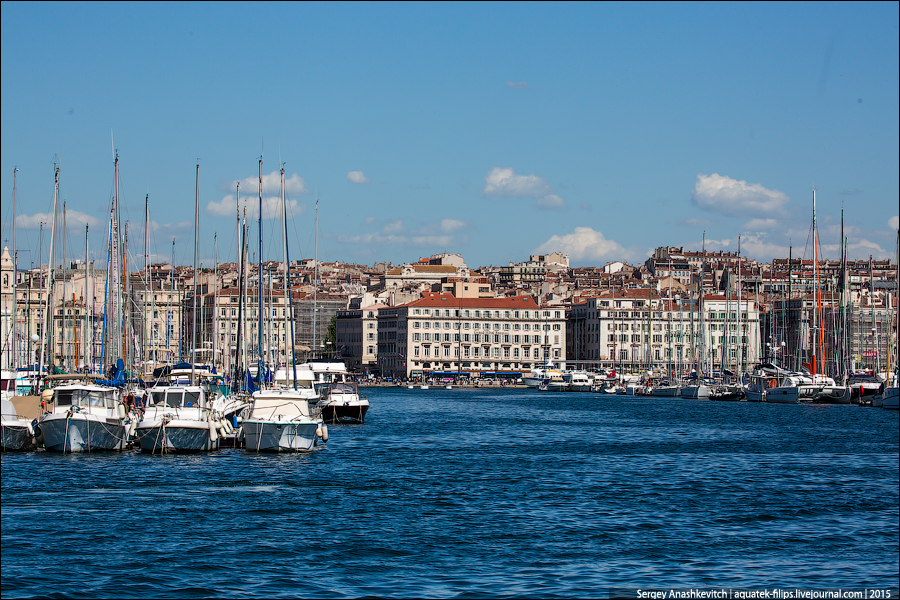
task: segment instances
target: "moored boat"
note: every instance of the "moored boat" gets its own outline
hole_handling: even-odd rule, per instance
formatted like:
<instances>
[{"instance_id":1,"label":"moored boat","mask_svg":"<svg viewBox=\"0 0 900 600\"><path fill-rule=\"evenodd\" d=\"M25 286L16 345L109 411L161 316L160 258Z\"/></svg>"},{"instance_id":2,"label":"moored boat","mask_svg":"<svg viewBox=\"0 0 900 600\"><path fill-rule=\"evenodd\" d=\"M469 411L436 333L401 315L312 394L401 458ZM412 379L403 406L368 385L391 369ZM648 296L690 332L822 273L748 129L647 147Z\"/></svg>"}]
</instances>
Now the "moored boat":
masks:
<instances>
[{"instance_id":1,"label":"moored boat","mask_svg":"<svg viewBox=\"0 0 900 600\"><path fill-rule=\"evenodd\" d=\"M34 431L30 420L18 414L13 404L10 400L3 398L0 402L0 445L3 451L30 449L33 445L33 437Z\"/></svg>"},{"instance_id":2,"label":"moored boat","mask_svg":"<svg viewBox=\"0 0 900 600\"><path fill-rule=\"evenodd\" d=\"M308 394L295 389L267 389L254 392L249 416L243 420L242 424L245 441L245 448L250 451L267 452L311 451L316 444L318 437L327 442L327 431L320 418L311 414Z\"/></svg>"},{"instance_id":3,"label":"moored boat","mask_svg":"<svg viewBox=\"0 0 900 600\"><path fill-rule=\"evenodd\" d=\"M121 389L89 382L90 376L66 376L52 376L53 377L74 380L44 391L44 398L48 411L39 420L35 433L43 442L43 446L49 451L78 453L105 450L124 450L129 442L129 430L136 416L126 413Z\"/></svg>"}]
</instances>

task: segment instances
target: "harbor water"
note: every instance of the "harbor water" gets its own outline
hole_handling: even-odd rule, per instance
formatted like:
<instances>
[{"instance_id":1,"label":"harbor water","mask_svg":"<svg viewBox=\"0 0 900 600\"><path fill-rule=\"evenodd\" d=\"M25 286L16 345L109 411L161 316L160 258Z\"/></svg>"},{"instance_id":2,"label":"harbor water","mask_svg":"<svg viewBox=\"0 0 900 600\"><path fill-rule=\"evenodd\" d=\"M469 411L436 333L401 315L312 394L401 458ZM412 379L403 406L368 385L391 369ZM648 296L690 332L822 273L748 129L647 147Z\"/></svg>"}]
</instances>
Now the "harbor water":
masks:
<instances>
[{"instance_id":1,"label":"harbor water","mask_svg":"<svg viewBox=\"0 0 900 600\"><path fill-rule=\"evenodd\" d=\"M894 588L898 586L898 413L854 406L783 405L565 393L496 388L411 390L405 388L363 388L372 405L364 425L329 426L329 442L304 455L257 455L233 448L191 456L154 456L131 452L65 455L40 451L2 455L2 597L414 597L605 596L610 588L709 587Z\"/></svg>"}]
</instances>

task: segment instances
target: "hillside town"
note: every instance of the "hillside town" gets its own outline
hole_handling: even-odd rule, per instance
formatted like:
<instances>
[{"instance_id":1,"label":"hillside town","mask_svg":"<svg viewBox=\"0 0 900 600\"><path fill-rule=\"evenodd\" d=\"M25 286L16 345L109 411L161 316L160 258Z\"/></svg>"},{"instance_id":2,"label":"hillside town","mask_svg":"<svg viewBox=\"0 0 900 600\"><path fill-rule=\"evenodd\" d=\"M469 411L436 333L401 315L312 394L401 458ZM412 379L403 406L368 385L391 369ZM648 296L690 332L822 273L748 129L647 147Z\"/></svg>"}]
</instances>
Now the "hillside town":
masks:
<instances>
[{"instance_id":1,"label":"hillside town","mask_svg":"<svg viewBox=\"0 0 900 600\"><path fill-rule=\"evenodd\" d=\"M896 264L888 260L819 261L818 268L820 315L816 310L815 263L808 259L780 258L766 264L728 252L709 252L681 247L659 247L640 266L618 261L595 267L571 267L567 254L530 255L524 262L471 268L460 254L442 253L399 265L377 263L371 266L308 259L291 262L287 275L284 262L230 263L202 269L161 263L130 272L123 282L122 358L129 369L144 374L162 365L188 361L209 364L228 374L244 356L259 357L273 369L290 363L293 350L297 363L322 354L342 357L349 370L363 377L416 378L444 372L458 378L520 374L545 363L594 371L647 372L671 375L718 369L739 372L763 361L798 370L808 359L815 336L825 331L825 366L831 374L848 368L883 373L894 370L897 319ZM48 268L16 269L8 247L2 253L2 329L4 370L39 362L43 349L46 363L68 372L105 369L108 359L103 336L109 296L104 265L77 261L53 270L52 281L47 281ZM43 314L49 308L49 332Z\"/></svg>"}]
</instances>

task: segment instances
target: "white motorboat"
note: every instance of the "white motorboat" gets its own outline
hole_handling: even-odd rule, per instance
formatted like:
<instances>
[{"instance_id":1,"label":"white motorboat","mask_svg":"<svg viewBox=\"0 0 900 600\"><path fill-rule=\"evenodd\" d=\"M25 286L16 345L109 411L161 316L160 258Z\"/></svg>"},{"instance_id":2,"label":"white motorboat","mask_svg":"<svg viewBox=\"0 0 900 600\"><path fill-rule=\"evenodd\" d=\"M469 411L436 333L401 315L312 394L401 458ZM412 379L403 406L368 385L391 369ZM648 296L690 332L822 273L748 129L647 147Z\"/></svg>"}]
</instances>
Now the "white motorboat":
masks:
<instances>
[{"instance_id":1,"label":"white motorboat","mask_svg":"<svg viewBox=\"0 0 900 600\"><path fill-rule=\"evenodd\" d=\"M577 392L587 392L591 391L593 383L592 379L586 371L573 371L568 374L568 391ZM564 379L567 377L564 374Z\"/></svg>"},{"instance_id":2,"label":"white motorboat","mask_svg":"<svg viewBox=\"0 0 900 600\"><path fill-rule=\"evenodd\" d=\"M323 420L327 423L363 423L369 407L368 399L360 394L356 383L349 381L330 383L320 390L320 398L316 406L321 412Z\"/></svg>"},{"instance_id":3,"label":"white motorboat","mask_svg":"<svg viewBox=\"0 0 900 600\"><path fill-rule=\"evenodd\" d=\"M522 382L526 387L533 388L537 388L541 386L545 379L555 376L562 377L562 371L554 368L551 362L532 368L529 374L523 375Z\"/></svg>"},{"instance_id":4,"label":"white motorboat","mask_svg":"<svg viewBox=\"0 0 900 600\"><path fill-rule=\"evenodd\" d=\"M314 384L318 399L314 407L320 410L324 423L363 423L369 407L369 400L364 396L360 395L357 384L352 380L342 359L315 359L306 364L314 374ZM422 389L428 389L428 385L423 383Z\"/></svg>"},{"instance_id":5,"label":"white motorboat","mask_svg":"<svg viewBox=\"0 0 900 600\"><path fill-rule=\"evenodd\" d=\"M775 387L769 387L765 393L765 401L772 403L796 403L801 402L824 403L837 403L850 404L849 388L836 384L832 378L821 375L812 375L804 373L793 373L783 377Z\"/></svg>"},{"instance_id":6,"label":"white motorboat","mask_svg":"<svg viewBox=\"0 0 900 600\"><path fill-rule=\"evenodd\" d=\"M847 379L847 384L851 389L851 397L853 401L866 404L871 402L873 397L881 392L883 381L876 376L866 373L854 373Z\"/></svg>"},{"instance_id":7,"label":"white motorboat","mask_svg":"<svg viewBox=\"0 0 900 600\"><path fill-rule=\"evenodd\" d=\"M103 450L124 450L129 442L129 432L137 417L127 413L122 399L122 391L117 388L90 383L81 378L82 382L67 383L43 392L48 412L40 418L35 433L48 451L67 452L89 452ZM69 379L77 379L77 376L64 376Z\"/></svg>"},{"instance_id":8,"label":"white motorboat","mask_svg":"<svg viewBox=\"0 0 900 600\"><path fill-rule=\"evenodd\" d=\"M265 389L253 393L249 416L243 419L242 424L246 449L255 452L276 452L311 451L320 437L327 442L327 430L323 424L321 417L311 414L309 403L309 394L303 390L285 389Z\"/></svg>"},{"instance_id":9,"label":"white motorboat","mask_svg":"<svg viewBox=\"0 0 900 600\"><path fill-rule=\"evenodd\" d=\"M32 447L34 431L30 420L19 415L10 399L2 398L0 402L0 443L3 451L28 449Z\"/></svg>"},{"instance_id":10,"label":"white motorboat","mask_svg":"<svg viewBox=\"0 0 900 600\"><path fill-rule=\"evenodd\" d=\"M159 385L150 389L144 403L145 407L143 416L135 428L134 435L138 440L142 451L153 453L182 453L211 451L220 448L222 438L231 433L232 425L225 417L225 400L217 386L209 384L194 385L176 383L172 385Z\"/></svg>"}]
</instances>

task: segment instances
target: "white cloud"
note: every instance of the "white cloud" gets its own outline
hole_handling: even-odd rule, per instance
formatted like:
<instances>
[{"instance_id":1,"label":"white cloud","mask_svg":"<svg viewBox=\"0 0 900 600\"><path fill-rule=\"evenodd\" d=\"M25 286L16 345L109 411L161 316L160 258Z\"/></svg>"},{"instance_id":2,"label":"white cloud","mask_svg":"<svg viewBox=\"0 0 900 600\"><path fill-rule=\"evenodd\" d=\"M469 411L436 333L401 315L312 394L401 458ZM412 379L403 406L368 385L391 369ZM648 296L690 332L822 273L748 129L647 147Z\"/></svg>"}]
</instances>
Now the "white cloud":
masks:
<instances>
[{"instance_id":1,"label":"white cloud","mask_svg":"<svg viewBox=\"0 0 900 600\"><path fill-rule=\"evenodd\" d=\"M338 238L341 243L367 245L385 245L389 244L447 248L459 243L452 234L470 227L470 222L447 218L443 219L439 222L428 222L415 229L408 228L401 219L385 222L380 222L370 216L363 221L366 226L378 227L378 231L356 235L342 235Z\"/></svg>"},{"instance_id":2,"label":"white cloud","mask_svg":"<svg viewBox=\"0 0 900 600\"><path fill-rule=\"evenodd\" d=\"M441 220L440 224L440 228L442 232L449 233L462 229L467 227L467 223L464 221L446 218Z\"/></svg>"},{"instance_id":3,"label":"white cloud","mask_svg":"<svg viewBox=\"0 0 900 600\"><path fill-rule=\"evenodd\" d=\"M535 249L535 253L542 254L557 252L567 253L572 261L600 261L608 259L620 259L630 254L624 247L614 241L605 239L602 233L589 227L576 227L572 233L561 236L555 235Z\"/></svg>"},{"instance_id":4,"label":"white cloud","mask_svg":"<svg viewBox=\"0 0 900 600\"><path fill-rule=\"evenodd\" d=\"M243 217L245 205L247 209L247 218L251 220L257 218L259 213L259 198L255 196L245 196L241 193L240 202L240 207L237 206L235 195L230 194L225 196L219 201L210 201L206 206L206 211L213 216L235 218L239 215ZM263 220L277 220L282 218L281 200L280 196L266 196L262 197L263 205ZM297 200L285 199L286 209L289 219L304 214Z\"/></svg>"},{"instance_id":5,"label":"white cloud","mask_svg":"<svg viewBox=\"0 0 900 600\"><path fill-rule=\"evenodd\" d=\"M531 197L537 200L536 205L541 208L558 208L564 206L564 200L553 191L547 181L535 174L525 175L516 174L513 168L493 167L485 177L485 186L483 193L490 196L509 197Z\"/></svg>"},{"instance_id":6,"label":"white cloud","mask_svg":"<svg viewBox=\"0 0 900 600\"><path fill-rule=\"evenodd\" d=\"M403 220L396 220L386 224L382 229L382 231L388 234L394 234L402 232L404 229Z\"/></svg>"},{"instance_id":7,"label":"white cloud","mask_svg":"<svg viewBox=\"0 0 900 600\"><path fill-rule=\"evenodd\" d=\"M564 200L559 196L555 194L549 194L537 200L536 206L540 208L550 209L553 208L558 208L564 206Z\"/></svg>"},{"instance_id":8,"label":"white cloud","mask_svg":"<svg viewBox=\"0 0 900 600\"><path fill-rule=\"evenodd\" d=\"M412 236L409 241L416 245L423 246L440 246L445 247L451 245L453 242L453 236L449 235L437 236L439 235L427 235L423 236Z\"/></svg>"},{"instance_id":9,"label":"white cloud","mask_svg":"<svg viewBox=\"0 0 900 600\"><path fill-rule=\"evenodd\" d=\"M748 231L757 231L761 229L769 229L773 228L777 225L778 221L775 219L761 219L757 218L751 220L744 224L744 229Z\"/></svg>"},{"instance_id":10,"label":"white cloud","mask_svg":"<svg viewBox=\"0 0 900 600\"><path fill-rule=\"evenodd\" d=\"M888 224L891 229L896 231L900 226L900 217L899 217L895 215L888 220Z\"/></svg>"},{"instance_id":11,"label":"white cloud","mask_svg":"<svg viewBox=\"0 0 900 600\"><path fill-rule=\"evenodd\" d=\"M238 180L233 180L227 183L219 185L219 190L230 192L220 200L207 202L206 212L214 216L227 217L236 217L238 209L243 216L243 209L246 205L248 218L257 218L259 211L259 176L253 176ZM280 171L274 171L262 176L263 206L263 218L268 220L281 218L281 176ZM286 206L289 218L298 216L302 213L302 209L298 212L299 203L288 196L297 196L309 193L304 179L295 173L285 179ZM240 182L240 209L236 205L236 186Z\"/></svg>"},{"instance_id":12,"label":"white cloud","mask_svg":"<svg viewBox=\"0 0 900 600\"><path fill-rule=\"evenodd\" d=\"M523 90L528 88L528 82L520 82L506 81L506 87L511 88Z\"/></svg>"},{"instance_id":13,"label":"white cloud","mask_svg":"<svg viewBox=\"0 0 900 600\"><path fill-rule=\"evenodd\" d=\"M365 176L362 171L351 171L346 176L347 180L353 183L358 184L363 184L370 183L371 179Z\"/></svg>"},{"instance_id":14,"label":"white cloud","mask_svg":"<svg viewBox=\"0 0 900 600\"><path fill-rule=\"evenodd\" d=\"M43 222L49 234L49 229L52 215L49 213L37 213L33 215L17 215L15 221L16 227L24 229L38 229ZM93 228L99 224L100 220L90 215L75 210L67 209L65 214L67 228L80 227L87 225ZM62 214L61 212L57 214L59 228L63 226Z\"/></svg>"},{"instance_id":15,"label":"white cloud","mask_svg":"<svg viewBox=\"0 0 900 600\"><path fill-rule=\"evenodd\" d=\"M768 189L759 184L751 184L714 173L710 176L698 174L692 193L692 200L697 207L730 216L776 216L785 214L785 206L791 199L781 191Z\"/></svg>"}]
</instances>

